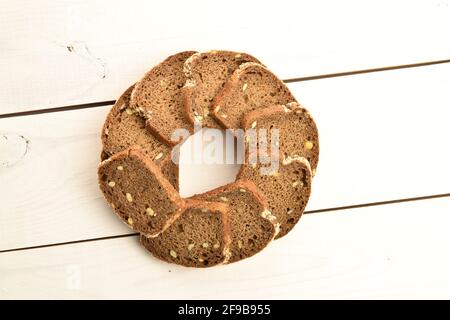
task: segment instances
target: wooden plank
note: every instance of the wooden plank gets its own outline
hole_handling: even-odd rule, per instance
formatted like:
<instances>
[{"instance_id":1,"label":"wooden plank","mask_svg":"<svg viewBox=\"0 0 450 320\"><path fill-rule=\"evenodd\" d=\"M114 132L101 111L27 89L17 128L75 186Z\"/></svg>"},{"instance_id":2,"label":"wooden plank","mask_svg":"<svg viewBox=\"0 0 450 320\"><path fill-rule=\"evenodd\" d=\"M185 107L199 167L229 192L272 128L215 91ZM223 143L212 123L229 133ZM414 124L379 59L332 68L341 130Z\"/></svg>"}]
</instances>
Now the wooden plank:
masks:
<instances>
[{"instance_id":1,"label":"wooden plank","mask_svg":"<svg viewBox=\"0 0 450 320\"><path fill-rule=\"evenodd\" d=\"M450 132L448 124L450 96L449 66L430 67L307 82L290 85L295 95L308 105L318 124L321 142L321 157L308 209L313 210L450 192L449 149L445 148ZM109 108L94 108L81 110L14 118L0 119L0 192L3 201L0 210L0 250L116 235L131 232L112 214L100 195L96 180L96 170L100 148L99 133L101 125ZM183 165L181 169L181 193L186 196L233 180L237 168L229 165L221 168L215 164L207 166Z\"/></svg>"},{"instance_id":2,"label":"wooden plank","mask_svg":"<svg viewBox=\"0 0 450 320\"><path fill-rule=\"evenodd\" d=\"M100 128L109 108L95 108L91 109L15 118L1 121L0 150L1 160L0 174L2 200L8 203L0 209L0 241L2 249L33 244L43 244L109 234L125 233L129 230L116 219L110 219L110 213L100 197L96 181L96 172L101 147L99 137Z\"/></svg>"},{"instance_id":3,"label":"wooden plank","mask_svg":"<svg viewBox=\"0 0 450 320\"><path fill-rule=\"evenodd\" d=\"M291 88L305 105L310 107L319 128L321 151L318 170L315 179L309 208L323 208L445 193L450 192L450 150L447 146L450 133L448 122L450 116L450 64L432 67L376 73L292 84Z\"/></svg>"},{"instance_id":4,"label":"wooden plank","mask_svg":"<svg viewBox=\"0 0 450 320\"><path fill-rule=\"evenodd\" d=\"M323 0L305 3L298 1L259 1L256 9L252 3L232 0L220 7L210 1L186 2L171 0L155 3L138 0L122 2L79 0L74 1L28 0L19 2L3 2L0 23L0 68L4 71L0 80L0 114L116 99L121 91L140 78L144 72L166 56L180 50L192 49L203 50L223 48L250 52L258 57L283 79L444 59L449 59L450 42L444 40L450 38L450 0L414 1L379 1L369 4L354 0L340 2Z\"/></svg>"},{"instance_id":5,"label":"wooden plank","mask_svg":"<svg viewBox=\"0 0 450 320\"><path fill-rule=\"evenodd\" d=\"M273 243L262 252L250 259L231 265L199 270L185 268L161 262L148 254L139 246L137 237L92 242L25 251L0 254L0 298L76 298L101 299L105 298L190 299L296 299L311 298L344 299L367 298L412 298L450 298L450 279L448 275L450 260L444 253L448 251L450 219L449 210L450 198L437 199L348 210L331 213L314 214L305 216L295 230L286 237Z\"/></svg>"}]
</instances>

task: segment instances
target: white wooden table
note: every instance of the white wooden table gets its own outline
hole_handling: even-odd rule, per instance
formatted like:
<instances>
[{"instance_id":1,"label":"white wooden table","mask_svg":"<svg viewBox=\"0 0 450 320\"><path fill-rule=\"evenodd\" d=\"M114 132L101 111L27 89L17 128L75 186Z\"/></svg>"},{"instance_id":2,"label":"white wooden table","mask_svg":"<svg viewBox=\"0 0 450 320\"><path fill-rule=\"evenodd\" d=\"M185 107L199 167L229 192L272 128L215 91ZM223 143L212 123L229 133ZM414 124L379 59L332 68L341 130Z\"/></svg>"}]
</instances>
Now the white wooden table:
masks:
<instances>
[{"instance_id":1,"label":"white wooden table","mask_svg":"<svg viewBox=\"0 0 450 320\"><path fill-rule=\"evenodd\" d=\"M313 4L299 1L259 1L257 6L249 2L230 0L225 4L208 1L102 1L0 0L0 299L21 298L199 298L450 298L450 0L378 2L374 5L355 1L317 1ZM96 170L100 149L99 131L112 101L148 69L169 54L186 49L205 50L222 48L253 53L288 83L291 90L316 118L321 138L321 158L308 211L294 231L251 259L234 264L205 270L187 269L158 261L138 246L138 238L110 212L97 187ZM226 168L209 182L202 175L195 185L189 177L192 173L182 168L182 191L185 195L231 179L235 168Z\"/></svg>"}]
</instances>

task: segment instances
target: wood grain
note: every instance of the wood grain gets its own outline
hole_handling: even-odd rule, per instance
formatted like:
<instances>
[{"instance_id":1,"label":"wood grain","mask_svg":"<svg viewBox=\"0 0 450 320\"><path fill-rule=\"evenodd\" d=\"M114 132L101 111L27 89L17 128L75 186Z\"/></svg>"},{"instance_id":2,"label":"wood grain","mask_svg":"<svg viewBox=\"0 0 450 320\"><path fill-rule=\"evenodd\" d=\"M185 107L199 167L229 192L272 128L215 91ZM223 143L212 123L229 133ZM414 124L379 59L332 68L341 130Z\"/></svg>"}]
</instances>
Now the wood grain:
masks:
<instances>
[{"instance_id":1,"label":"wood grain","mask_svg":"<svg viewBox=\"0 0 450 320\"><path fill-rule=\"evenodd\" d=\"M450 219L448 212L450 198L430 200L304 216L294 231L284 238L273 243L262 252L252 258L231 265L199 270L180 267L162 262L151 256L139 246L137 237L101 241L3 254L0 255L0 298L70 298L99 299L103 298L126 299L142 298L155 299L309 299L319 298L336 299L409 299L450 299L450 280L448 273L450 262L448 251Z\"/></svg>"},{"instance_id":2,"label":"wood grain","mask_svg":"<svg viewBox=\"0 0 450 320\"><path fill-rule=\"evenodd\" d=\"M337 2L324 0L309 2L283 0L277 1L259 1L256 11L253 3L231 0L222 6L206 1L183 2L172 0L157 3L141 0L120 1L114 2L103 0L67 0L63 1L39 0L2 2L0 25L0 68L5 71L0 78L0 114L111 100L116 98L118 93L140 78L144 72L168 55L183 50L193 49L197 50L224 49L250 52L259 58L283 79L437 60L449 59L450 15L449 0L413 1L378 1L372 4L351 0Z\"/></svg>"},{"instance_id":3,"label":"wood grain","mask_svg":"<svg viewBox=\"0 0 450 320\"><path fill-rule=\"evenodd\" d=\"M293 92L310 110L317 122L320 134L321 156L308 209L313 210L450 192L450 152L447 146L450 129L448 125L450 97L450 66L442 65L331 79L311 81L289 85ZM100 149L99 130L109 108L103 107L14 118L0 119L1 133L16 139L0 139L0 163L9 163L0 167L2 205L0 209L0 250L123 234L130 232L110 211L97 188L96 171ZM182 191L184 195L202 191L199 186L210 188L234 179L235 169L230 167L219 170L216 164L198 169L182 167Z\"/></svg>"}]
</instances>

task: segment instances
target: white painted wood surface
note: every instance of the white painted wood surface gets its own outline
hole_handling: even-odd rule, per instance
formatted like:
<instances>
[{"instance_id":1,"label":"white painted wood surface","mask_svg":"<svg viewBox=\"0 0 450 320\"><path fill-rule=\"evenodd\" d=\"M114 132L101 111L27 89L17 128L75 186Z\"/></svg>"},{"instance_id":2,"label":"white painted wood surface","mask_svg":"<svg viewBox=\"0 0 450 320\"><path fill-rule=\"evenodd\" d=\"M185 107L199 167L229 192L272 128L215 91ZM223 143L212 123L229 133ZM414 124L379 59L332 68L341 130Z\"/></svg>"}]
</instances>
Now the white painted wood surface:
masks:
<instances>
[{"instance_id":1,"label":"white painted wood surface","mask_svg":"<svg viewBox=\"0 0 450 320\"><path fill-rule=\"evenodd\" d=\"M318 124L321 144L321 157L308 209L312 210L445 193L450 193L450 150L446 147L450 133L448 122L450 115L450 64L329 79L316 80L288 85L297 97L309 107ZM23 136L29 142L28 151L22 156L26 140L10 139L14 142L9 150L9 140L0 140L1 155L16 155L15 159L7 158L13 165L0 167L1 191L3 204L0 210L0 250L115 235L130 232L111 212L101 197L96 180L96 171L100 149L99 131L109 107L97 108L13 118L0 119L1 133L11 137ZM202 191L197 186L210 180L209 185L232 179L232 170L217 171L217 165L205 169L201 177L192 170L181 174L186 184L182 187L184 195Z\"/></svg>"},{"instance_id":2,"label":"white painted wood surface","mask_svg":"<svg viewBox=\"0 0 450 320\"><path fill-rule=\"evenodd\" d=\"M235 264L207 269L190 269L164 263L152 257L139 247L137 237L100 241L10 253L0 254L0 298L94 298L209 299L213 298L248 299L268 299L329 298L333 299L364 298L450 298L450 258L448 251L450 220L449 210L450 198L437 199L379 206L303 216L300 224L285 238L274 242L265 250L252 258Z\"/></svg>"},{"instance_id":3,"label":"white painted wood surface","mask_svg":"<svg viewBox=\"0 0 450 320\"><path fill-rule=\"evenodd\" d=\"M116 99L118 92L141 77L144 72L169 54L188 49L204 50L224 48L250 52L259 58L283 79L444 59L450 58L450 0L390 1L386 0L370 3L353 0L337 1L258 1L257 6L252 2L230 0L225 4L204 0L183 1L171 0L155 2L140 0L117 1L95 0L58 1L44 0L7 1L0 0L0 89L0 114Z\"/></svg>"},{"instance_id":4,"label":"white painted wood surface","mask_svg":"<svg viewBox=\"0 0 450 320\"><path fill-rule=\"evenodd\" d=\"M450 59L450 0L412 1L380 1L370 4L354 0L337 1L259 1L256 9L253 3L231 0L224 6L207 0L150 2L142 0L117 1L93 0L27 0L19 2L0 0L0 115L4 114L116 99L122 90L141 77L145 71L169 54L186 49L206 50L223 48L253 53L283 79ZM450 298L449 254L450 198L443 198L307 215L293 232L253 258L237 264L205 270L187 269L157 261L138 246L137 236L5 253L0 253L0 299L21 298L286 298ZM321 158L308 209L313 210L446 193L450 192L450 150L447 146L450 135L450 64L293 83L288 86L314 116L320 130ZM109 107L87 109L0 119L0 250L127 234L132 232L112 214L102 199L96 183L96 169L100 150L99 131ZM182 193L187 194L233 179L234 168L230 167L218 174L213 164L197 177L192 169L182 173Z\"/></svg>"}]
</instances>

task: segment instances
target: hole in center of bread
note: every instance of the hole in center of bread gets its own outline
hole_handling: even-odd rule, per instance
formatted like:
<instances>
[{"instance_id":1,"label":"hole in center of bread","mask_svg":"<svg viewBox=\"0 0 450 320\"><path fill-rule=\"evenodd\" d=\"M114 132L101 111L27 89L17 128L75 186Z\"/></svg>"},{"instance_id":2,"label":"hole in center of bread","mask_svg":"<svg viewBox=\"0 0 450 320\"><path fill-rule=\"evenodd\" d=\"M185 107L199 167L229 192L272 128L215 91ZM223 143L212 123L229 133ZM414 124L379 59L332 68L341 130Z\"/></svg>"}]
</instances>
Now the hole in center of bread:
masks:
<instances>
[{"instance_id":1,"label":"hole in center of bread","mask_svg":"<svg viewBox=\"0 0 450 320\"><path fill-rule=\"evenodd\" d=\"M213 189L234 181L239 170L242 157L242 152L239 147L240 143L231 133L224 130L210 129L205 128L196 132L187 139L180 148L179 181L179 189L182 197L188 197L198 193L202 193Z\"/></svg>"}]
</instances>

